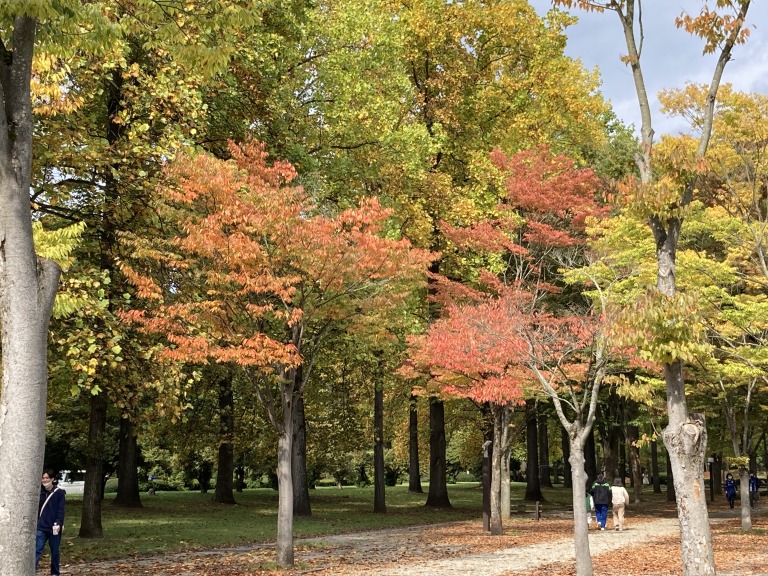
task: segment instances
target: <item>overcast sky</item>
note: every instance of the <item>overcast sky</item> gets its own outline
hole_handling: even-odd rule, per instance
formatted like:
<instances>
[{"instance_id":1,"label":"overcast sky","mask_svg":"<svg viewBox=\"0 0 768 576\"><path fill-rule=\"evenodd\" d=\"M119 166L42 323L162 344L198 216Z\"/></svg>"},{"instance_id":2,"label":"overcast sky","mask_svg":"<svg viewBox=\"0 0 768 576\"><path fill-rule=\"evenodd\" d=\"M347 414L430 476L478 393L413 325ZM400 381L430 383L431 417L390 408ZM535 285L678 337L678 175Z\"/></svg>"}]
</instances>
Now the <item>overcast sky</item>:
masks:
<instances>
[{"instance_id":1,"label":"overcast sky","mask_svg":"<svg viewBox=\"0 0 768 576\"><path fill-rule=\"evenodd\" d=\"M686 82L709 83L715 61L714 56L702 56L703 41L677 29L674 24L675 17L685 10L692 15L698 13L702 4L701 0L646 0L643 4L645 37L641 61L649 95L652 99L653 120L657 135L677 132L686 126L681 120L666 118L659 113L656 95L661 89L683 87ZM587 68L599 67L603 81L602 91L620 118L639 129L639 113L630 70L619 58L627 52L617 15L612 12L597 14L574 9L573 13L579 17L579 23L567 30L568 41L566 52L571 57L580 59ZM751 32L748 44L735 47L732 60L726 67L723 81L733 84L736 89L751 92L768 93L768 5L765 0L752 0L748 16ZM551 8L551 0L528 0L541 15Z\"/></svg>"}]
</instances>

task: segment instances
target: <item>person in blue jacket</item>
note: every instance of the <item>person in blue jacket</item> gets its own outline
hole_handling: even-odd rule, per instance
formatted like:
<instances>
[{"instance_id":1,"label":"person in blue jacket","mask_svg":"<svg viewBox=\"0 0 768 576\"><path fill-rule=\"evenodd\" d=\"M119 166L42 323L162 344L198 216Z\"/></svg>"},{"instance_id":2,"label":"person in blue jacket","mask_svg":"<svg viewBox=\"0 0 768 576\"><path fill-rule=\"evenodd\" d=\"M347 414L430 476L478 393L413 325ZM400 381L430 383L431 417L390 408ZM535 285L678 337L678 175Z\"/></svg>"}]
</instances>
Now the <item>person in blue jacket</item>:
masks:
<instances>
[{"instance_id":1,"label":"person in blue jacket","mask_svg":"<svg viewBox=\"0 0 768 576\"><path fill-rule=\"evenodd\" d=\"M63 528L65 507L65 491L56 485L55 476L53 470L44 470L41 479L36 538L36 569L47 541L49 545L51 554L51 576L60 576L60 551L61 533Z\"/></svg>"},{"instance_id":2,"label":"person in blue jacket","mask_svg":"<svg viewBox=\"0 0 768 576\"><path fill-rule=\"evenodd\" d=\"M725 488L725 494L728 501L731 509L733 509L737 492L737 487L733 476L730 472L726 475Z\"/></svg>"}]
</instances>

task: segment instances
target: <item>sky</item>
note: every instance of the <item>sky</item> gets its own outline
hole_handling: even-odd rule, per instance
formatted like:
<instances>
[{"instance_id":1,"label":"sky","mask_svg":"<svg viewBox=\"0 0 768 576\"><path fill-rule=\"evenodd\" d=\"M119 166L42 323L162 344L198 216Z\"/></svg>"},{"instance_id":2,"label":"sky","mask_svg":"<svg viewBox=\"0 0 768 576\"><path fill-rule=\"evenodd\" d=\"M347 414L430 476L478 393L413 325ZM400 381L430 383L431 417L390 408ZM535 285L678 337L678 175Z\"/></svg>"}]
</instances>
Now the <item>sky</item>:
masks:
<instances>
[{"instance_id":1,"label":"sky","mask_svg":"<svg viewBox=\"0 0 768 576\"><path fill-rule=\"evenodd\" d=\"M702 56L703 41L677 29L674 24L675 18L685 11L691 15L698 14L702 5L702 0L645 0L643 4L644 22L644 43L641 61L652 109L655 134L676 133L686 129L685 121L661 116L656 95L662 89L685 87L686 82L704 83L709 84L716 60L715 55ZM589 13L573 8L572 13L579 17L579 22L565 31L568 37L566 54L581 61L587 69L600 68L603 84L601 89L606 99L610 100L618 117L639 130L640 118L630 68L620 61L620 56L627 52L617 15L613 12ZM731 83L738 91L768 93L768 0L752 0L747 19L750 26L750 38L747 44L736 47L724 73L723 82ZM528 0L541 16L550 9L552 0Z\"/></svg>"}]
</instances>

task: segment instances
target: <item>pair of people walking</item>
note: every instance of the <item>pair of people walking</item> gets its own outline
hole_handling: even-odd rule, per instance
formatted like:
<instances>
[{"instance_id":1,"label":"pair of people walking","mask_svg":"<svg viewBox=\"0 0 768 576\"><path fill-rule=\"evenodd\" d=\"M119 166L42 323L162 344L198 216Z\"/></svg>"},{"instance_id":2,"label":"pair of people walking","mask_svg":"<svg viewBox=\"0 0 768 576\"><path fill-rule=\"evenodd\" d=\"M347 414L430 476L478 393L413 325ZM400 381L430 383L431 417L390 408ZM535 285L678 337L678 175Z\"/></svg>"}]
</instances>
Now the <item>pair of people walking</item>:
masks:
<instances>
[{"instance_id":1,"label":"pair of people walking","mask_svg":"<svg viewBox=\"0 0 768 576\"><path fill-rule=\"evenodd\" d=\"M612 486L608 482L603 474L600 474L589 490L594 506L596 519L601 530L606 530L608 506L612 506L613 514L613 521L614 529L621 531L624 527L625 510L629 502L629 495L621 478L615 478Z\"/></svg>"}]
</instances>

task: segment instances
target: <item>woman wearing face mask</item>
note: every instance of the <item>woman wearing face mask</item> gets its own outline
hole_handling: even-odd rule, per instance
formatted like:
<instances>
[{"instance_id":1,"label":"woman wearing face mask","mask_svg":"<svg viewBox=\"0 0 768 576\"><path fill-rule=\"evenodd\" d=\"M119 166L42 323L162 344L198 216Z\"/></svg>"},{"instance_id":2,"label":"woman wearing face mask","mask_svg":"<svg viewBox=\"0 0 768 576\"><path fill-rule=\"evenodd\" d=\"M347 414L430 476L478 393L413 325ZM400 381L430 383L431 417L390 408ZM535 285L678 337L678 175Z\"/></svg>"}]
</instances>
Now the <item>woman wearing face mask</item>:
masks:
<instances>
[{"instance_id":1,"label":"woman wearing face mask","mask_svg":"<svg viewBox=\"0 0 768 576\"><path fill-rule=\"evenodd\" d=\"M55 475L52 470L46 470L42 473L38 515L36 542L36 568L42 554L47 541L49 545L51 554L51 576L57 576L61 573L59 569L61 532L63 527L65 504L65 491L57 486L54 481Z\"/></svg>"}]
</instances>

